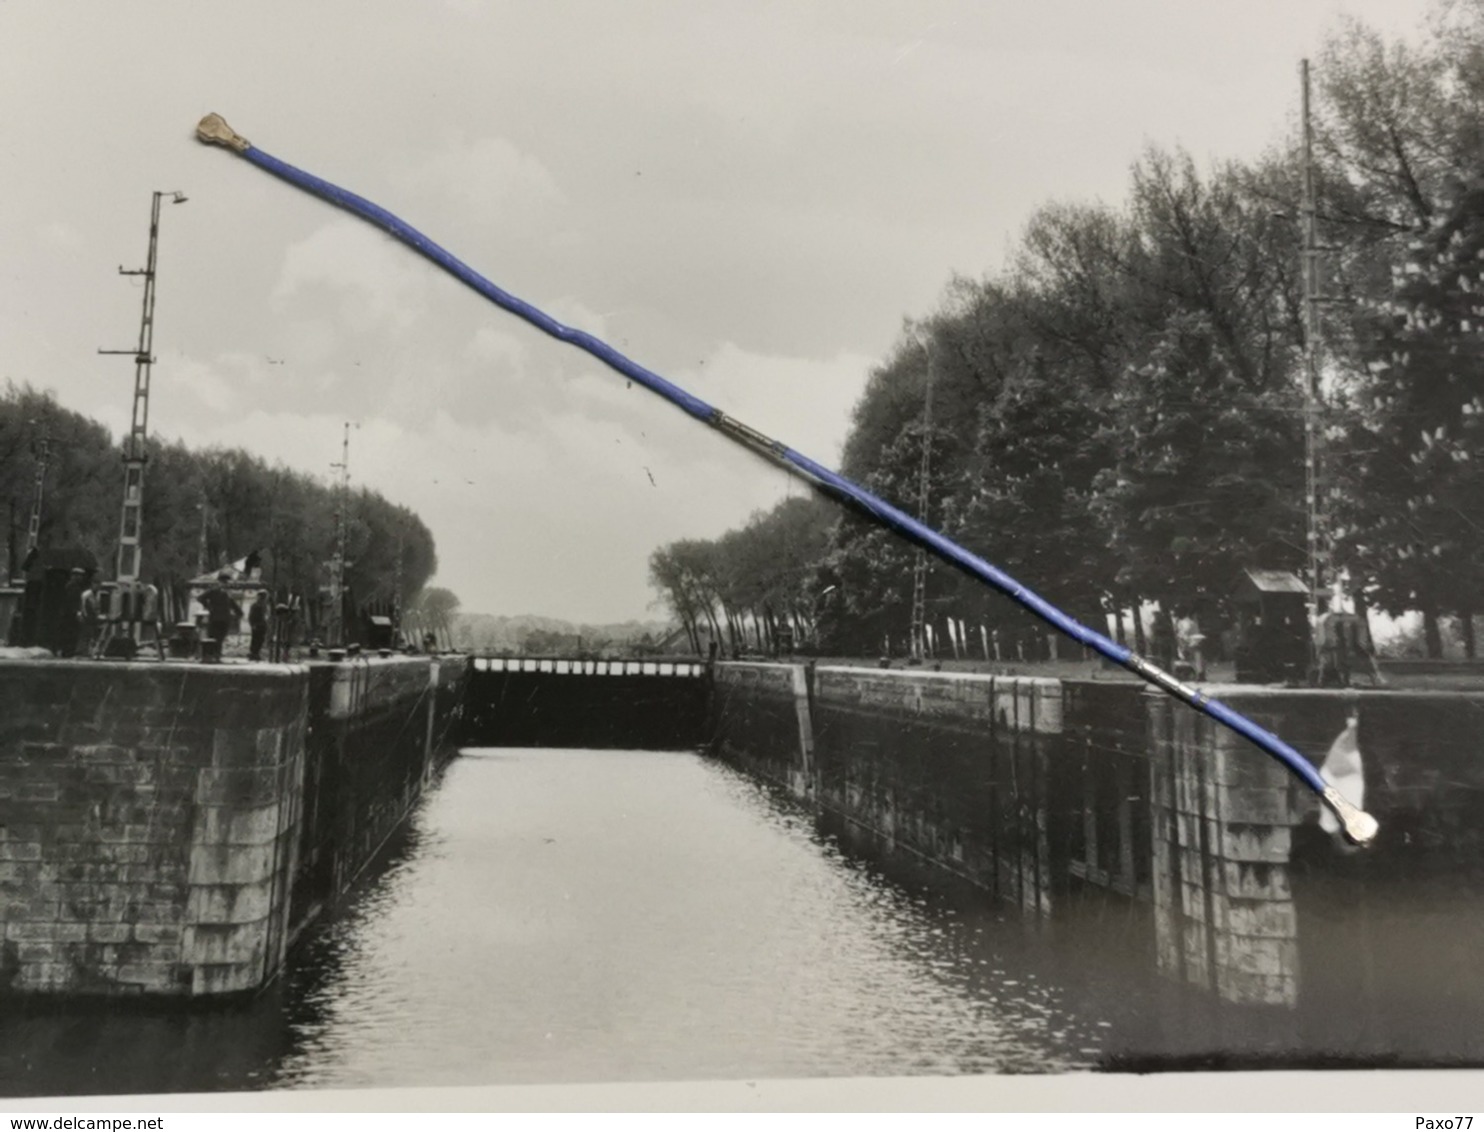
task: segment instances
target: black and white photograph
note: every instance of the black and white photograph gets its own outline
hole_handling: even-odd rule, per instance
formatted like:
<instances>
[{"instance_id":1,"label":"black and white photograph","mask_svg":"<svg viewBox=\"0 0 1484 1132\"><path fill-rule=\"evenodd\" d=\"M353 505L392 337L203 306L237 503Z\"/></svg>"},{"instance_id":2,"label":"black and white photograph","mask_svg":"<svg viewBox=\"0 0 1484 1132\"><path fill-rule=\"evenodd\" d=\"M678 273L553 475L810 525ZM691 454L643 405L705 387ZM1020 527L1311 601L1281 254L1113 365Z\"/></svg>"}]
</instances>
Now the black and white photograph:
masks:
<instances>
[{"instance_id":1,"label":"black and white photograph","mask_svg":"<svg viewBox=\"0 0 1484 1132\"><path fill-rule=\"evenodd\" d=\"M1469 1080L1484 1062L1484 0L1119 0L717 0L266 0L0 1L0 1106L281 1098L490 1109L505 1088L568 1088L799 1083L776 1104L879 1109L886 1081L1050 1090L1005 1104L1080 1107L1078 1088L1200 1086L1183 1108L1262 1105L1264 1080ZM993 1091L944 1102L993 1109Z\"/></svg>"}]
</instances>

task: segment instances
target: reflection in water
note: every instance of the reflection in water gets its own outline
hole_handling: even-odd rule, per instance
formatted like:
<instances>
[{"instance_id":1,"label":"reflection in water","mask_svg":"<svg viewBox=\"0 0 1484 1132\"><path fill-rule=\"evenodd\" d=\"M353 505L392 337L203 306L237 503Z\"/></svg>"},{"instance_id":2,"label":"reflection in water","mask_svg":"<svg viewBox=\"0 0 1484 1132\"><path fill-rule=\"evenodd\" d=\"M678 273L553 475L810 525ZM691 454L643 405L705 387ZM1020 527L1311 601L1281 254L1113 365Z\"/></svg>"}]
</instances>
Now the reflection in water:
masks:
<instances>
[{"instance_id":1,"label":"reflection in water","mask_svg":"<svg viewBox=\"0 0 1484 1132\"><path fill-rule=\"evenodd\" d=\"M416 1086L761 1077L1059 1071L1096 1065L1108 1024L1080 1002L1076 1015L1035 934L1013 910L949 898L886 879L821 834L810 816L721 764L684 753L518 750L470 752L454 762L363 890L297 950L282 981L246 1007L190 1011L66 1009L41 1004L0 1018L0 1093L11 1095L300 1087Z\"/></svg>"}]
</instances>

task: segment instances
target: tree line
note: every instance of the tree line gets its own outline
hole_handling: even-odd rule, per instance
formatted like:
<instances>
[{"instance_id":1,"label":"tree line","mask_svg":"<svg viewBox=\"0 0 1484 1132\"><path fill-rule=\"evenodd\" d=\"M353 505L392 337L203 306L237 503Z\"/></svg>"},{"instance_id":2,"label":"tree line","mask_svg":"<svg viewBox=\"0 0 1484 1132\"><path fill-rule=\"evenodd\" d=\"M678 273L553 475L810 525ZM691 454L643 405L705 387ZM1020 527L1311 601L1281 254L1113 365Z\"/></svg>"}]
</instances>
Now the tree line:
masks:
<instances>
[{"instance_id":1,"label":"tree line","mask_svg":"<svg viewBox=\"0 0 1484 1132\"><path fill-rule=\"evenodd\" d=\"M1307 572L1302 167L1297 139L1251 160L1198 164L1187 151L1150 146L1133 164L1124 202L1049 202L1030 218L1004 268L978 279L954 278L931 316L906 325L855 407L841 470L915 515L924 447L930 466L926 521L1078 616L1144 648L1144 610L1156 609L1156 628L1193 614L1210 633L1231 623L1230 597L1243 566ZM1444 619L1454 618L1469 656L1484 583L1484 0L1444 0L1419 43L1393 42L1359 22L1342 23L1316 61L1313 124L1321 306L1321 496L1348 591L1362 608L1422 613L1428 653L1440 654ZM763 646L786 624L827 650L868 655L907 647L914 551L859 516L794 498L719 539L678 541L653 552L651 581L682 623ZM1017 637L1031 632L1030 617L980 584L937 566L930 577L928 613L943 640L963 622Z\"/></svg>"},{"instance_id":2,"label":"tree line","mask_svg":"<svg viewBox=\"0 0 1484 1132\"><path fill-rule=\"evenodd\" d=\"M650 576L697 653L706 652L705 643L713 640L737 654L746 651L777 652L787 644L813 639L818 611L820 563L831 547L833 508L813 497L789 497L767 512L755 513L747 525L713 540L685 539L658 548L650 558Z\"/></svg>"},{"instance_id":3,"label":"tree line","mask_svg":"<svg viewBox=\"0 0 1484 1132\"><path fill-rule=\"evenodd\" d=\"M320 591L328 582L327 565L333 550L340 493L311 477L233 448L192 449L179 442L151 441L145 480L145 503L142 520L143 574L174 606L182 605L188 580L254 553L259 554L264 585L280 600L299 596L307 628L313 632L321 612ZM121 452L104 425L60 405L50 394L8 381L0 395L0 501L5 508L7 577L17 576L23 563L43 438L50 440L38 537L40 548L82 548L97 558L100 581L113 578L122 502ZM361 608L409 607L437 569L434 538L416 513L362 487L346 494L347 588Z\"/></svg>"}]
</instances>

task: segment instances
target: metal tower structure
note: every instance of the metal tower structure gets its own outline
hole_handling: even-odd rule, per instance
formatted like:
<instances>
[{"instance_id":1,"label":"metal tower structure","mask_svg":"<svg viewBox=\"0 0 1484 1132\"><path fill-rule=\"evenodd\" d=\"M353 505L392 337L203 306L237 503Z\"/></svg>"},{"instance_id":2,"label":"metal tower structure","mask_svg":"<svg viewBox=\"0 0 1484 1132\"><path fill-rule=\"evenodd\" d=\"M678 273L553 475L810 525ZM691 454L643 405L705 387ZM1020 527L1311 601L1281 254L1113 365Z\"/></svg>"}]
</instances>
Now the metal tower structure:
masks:
<instances>
[{"instance_id":1,"label":"metal tower structure","mask_svg":"<svg viewBox=\"0 0 1484 1132\"><path fill-rule=\"evenodd\" d=\"M402 593L404 581L404 562L405 550L403 533L399 530L397 538L391 609L391 616L394 641L400 636L402 620Z\"/></svg>"},{"instance_id":2,"label":"metal tower structure","mask_svg":"<svg viewBox=\"0 0 1484 1132\"><path fill-rule=\"evenodd\" d=\"M918 335L926 357L926 385L923 418L923 436L919 475L918 519L926 525L928 516L933 418L934 369L931 342ZM926 630L926 586L928 567L926 552L919 546L914 563L910 639L911 658L921 663L926 660L929 652Z\"/></svg>"},{"instance_id":3,"label":"metal tower structure","mask_svg":"<svg viewBox=\"0 0 1484 1132\"><path fill-rule=\"evenodd\" d=\"M1332 582L1332 550L1324 462L1324 429L1321 378L1321 338L1319 261L1321 252L1317 232L1317 211L1310 96L1310 62L1306 59L1301 62L1302 172L1302 253L1306 527L1309 580L1310 623L1314 630L1315 665L1317 673L1319 618L1329 610L1328 590Z\"/></svg>"},{"instance_id":4,"label":"metal tower structure","mask_svg":"<svg viewBox=\"0 0 1484 1132\"><path fill-rule=\"evenodd\" d=\"M29 517L25 561L39 548L39 532L44 500L45 479L49 465L51 444L50 428L46 425L37 446L33 496Z\"/></svg>"},{"instance_id":5,"label":"metal tower structure","mask_svg":"<svg viewBox=\"0 0 1484 1132\"><path fill-rule=\"evenodd\" d=\"M141 532L151 369L154 359L152 352L155 310L157 253L162 199L168 196L174 204L184 203L187 198L179 191L155 191L152 196L147 265L141 270L118 269L121 275L142 276L144 280L140 333L137 347L131 350L98 350L100 354L133 355L136 367L130 429L123 445L124 487L116 565L116 577L120 590L135 587L140 579L142 561Z\"/></svg>"},{"instance_id":6,"label":"metal tower structure","mask_svg":"<svg viewBox=\"0 0 1484 1132\"><path fill-rule=\"evenodd\" d=\"M344 422L341 461L330 466L338 472L337 499L334 528L334 543L330 565L330 590L331 606L328 630L329 644L336 647L345 645L345 633L343 609L344 602L347 543L347 514L349 498L349 442L351 422Z\"/></svg>"},{"instance_id":7,"label":"metal tower structure","mask_svg":"<svg viewBox=\"0 0 1484 1132\"><path fill-rule=\"evenodd\" d=\"M200 525L198 539L196 572L198 576L205 574L207 567L208 528L209 514L209 507L206 492L203 486L197 506L200 516Z\"/></svg>"}]
</instances>

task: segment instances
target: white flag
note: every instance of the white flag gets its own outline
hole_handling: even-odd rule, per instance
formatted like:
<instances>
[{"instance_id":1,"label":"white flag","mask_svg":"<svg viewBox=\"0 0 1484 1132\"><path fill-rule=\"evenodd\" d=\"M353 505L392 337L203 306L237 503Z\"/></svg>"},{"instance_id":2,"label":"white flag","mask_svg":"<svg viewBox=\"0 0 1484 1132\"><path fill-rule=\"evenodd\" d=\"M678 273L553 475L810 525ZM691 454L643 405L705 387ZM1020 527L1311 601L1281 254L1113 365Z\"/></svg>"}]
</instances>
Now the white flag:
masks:
<instances>
[{"instance_id":1,"label":"white flag","mask_svg":"<svg viewBox=\"0 0 1484 1132\"><path fill-rule=\"evenodd\" d=\"M1347 721L1347 726L1333 742L1320 769L1320 776L1358 809L1364 809L1364 774L1361 754L1358 744L1358 714L1352 714ZM1340 824L1327 806L1321 808L1320 825L1325 832L1334 834L1340 831Z\"/></svg>"}]
</instances>

